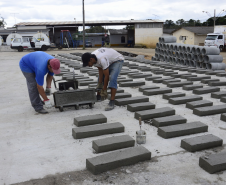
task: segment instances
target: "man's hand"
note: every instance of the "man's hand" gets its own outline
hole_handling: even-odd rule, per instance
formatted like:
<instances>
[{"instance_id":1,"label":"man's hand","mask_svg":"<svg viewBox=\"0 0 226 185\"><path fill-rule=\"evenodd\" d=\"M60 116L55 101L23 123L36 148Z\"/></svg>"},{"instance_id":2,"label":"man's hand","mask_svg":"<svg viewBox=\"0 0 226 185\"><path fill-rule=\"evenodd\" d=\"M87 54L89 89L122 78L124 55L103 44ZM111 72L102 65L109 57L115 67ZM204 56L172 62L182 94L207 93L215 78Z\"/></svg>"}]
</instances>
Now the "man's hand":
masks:
<instances>
[{"instance_id":1,"label":"man's hand","mask_svg":"<svg viewBox=\"0 0 226 185\"><path fill-rule=\"evenodd\" d=\"M46 87L45 94L48 96L52 95L51 94L51 88Z\"/></svg>"},{"instance_id":2,"label":"man's hand","mask_svg":"<svg viewBox=\"0 0 226 185\"><path fill-rule=\"evenodd\" d=\"M49 99L44 101L46 109L47 108L48 109L52 108L52 105Z\"/></svg>"},{"instance_id":3,"label":"man's hand","mask_svg":"<svg viewBox=\"0 0 226 185\"><path fill-rule=\"evenodd\" d=\"M101 97L101 99L104 99L102 100L106 99L107 99L108 96L107 91L108 90L103 90L103 88L100 93Z\"/></svg>"}]
</instances>

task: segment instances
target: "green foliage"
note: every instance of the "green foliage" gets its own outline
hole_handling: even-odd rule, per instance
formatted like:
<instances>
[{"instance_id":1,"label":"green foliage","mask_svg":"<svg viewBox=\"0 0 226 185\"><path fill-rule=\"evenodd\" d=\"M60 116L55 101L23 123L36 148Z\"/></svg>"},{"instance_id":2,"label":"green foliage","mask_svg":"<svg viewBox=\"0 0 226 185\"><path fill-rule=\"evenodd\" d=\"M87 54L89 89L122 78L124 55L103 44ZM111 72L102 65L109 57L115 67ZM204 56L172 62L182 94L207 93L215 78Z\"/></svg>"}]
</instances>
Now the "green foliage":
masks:
<instances>
[{"instance_id":1,"label":"green foliage","mask_svg":"<svg viewBox=\"0 0 226 185\"><path fill-rule=\"evenodd\" d=\"M4 26L7 25L7 24L4 19L5 18L1 17L0 24L0 26L6 27Z\"/></svg>"},{"instance_id":2,"label":"green foliage","mask_svg":"<svg viewBox=\"0 0 226 185\"><path fill-rule=\"evenodd\" d=\"M85 30L87 34L88 33L104 33L105 31L104 27L100 26L90 26L90 28Z\"/></svg>"},{"instance_id":3,"label":"green foliage","mask_svg":"<svg viewBox=\"0 0 226 185\"><path fill-rule=\"evenodd\" d=\"M122 29L129 30L134 30L134 25L128 25L124 28Z\"/></svg>"}]
</instances>

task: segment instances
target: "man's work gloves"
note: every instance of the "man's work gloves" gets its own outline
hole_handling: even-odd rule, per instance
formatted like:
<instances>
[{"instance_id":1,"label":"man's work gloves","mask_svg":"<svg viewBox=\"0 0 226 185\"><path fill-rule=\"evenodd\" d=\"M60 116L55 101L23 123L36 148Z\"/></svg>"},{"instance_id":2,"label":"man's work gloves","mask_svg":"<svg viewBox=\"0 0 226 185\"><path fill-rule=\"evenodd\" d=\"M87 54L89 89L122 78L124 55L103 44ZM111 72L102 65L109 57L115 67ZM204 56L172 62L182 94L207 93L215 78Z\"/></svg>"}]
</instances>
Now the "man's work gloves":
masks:
<instances>
[{"instance_id":1,"label":"man's work gloves","mask_svg":"<svg viewBox=\"0 0 226 185\"><path fill-rule=\"evenodd\" d=\"M48 100L44 100L45 106L45 108L49 109L52 108L52 105L49 99Z\"/></svg>"},{"instance_id":2,"label":"man's work gloves","mask_svg":"<svg viewBox=\"0 0 226 185\"><path fill-rule=\"evenodd\" d=\"M52 95L51 94L51 88L46 87L45 94L48 96Z\"/></svg>"},{"instance_id":3,"label":"man's work gloves","mask_svg":"<svg viewBox=\"0 0 226 185\"><path fill-rule=\"evenodd\" d=\"M103 88L100 93L101 99L103 100L107 99L108 95L107 90L103 90Z\"/></svg>"},{"instance_id":4,"label":"man's work gloves","mask_svg":"<svg viewBox=\"0 0 226 185\"><path fill-rule=\"evenodd\" d=\"M99 83L98 81L98 84L96 88L97 89L103 89L103 83Z\"/></svg>"}]
</instances>

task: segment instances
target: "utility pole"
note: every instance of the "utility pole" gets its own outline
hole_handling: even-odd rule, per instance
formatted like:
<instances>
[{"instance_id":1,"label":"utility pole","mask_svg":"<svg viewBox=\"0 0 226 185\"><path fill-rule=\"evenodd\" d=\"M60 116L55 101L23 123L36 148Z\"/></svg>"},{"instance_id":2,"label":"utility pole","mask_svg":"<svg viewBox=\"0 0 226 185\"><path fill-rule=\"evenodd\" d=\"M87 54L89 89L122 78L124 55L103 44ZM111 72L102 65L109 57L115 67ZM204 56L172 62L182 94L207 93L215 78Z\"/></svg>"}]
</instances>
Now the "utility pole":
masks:
<instances>
[{"instance_id":1,"label":"utility pole","mask_svg":"<svg viewBox=\"0 0 226 185\"><path fill-rule=\"evenodd\" d=\"M85 50L85 15L84 4L84 0L82 0L83 2L83 50Z\"/></svg>"},{"instance_id":2,"label":"utility pole","mask_svg":"<svg viewBox=\"0 0 226 185\"><path fill-rule=\"evenodd\" d=\"M213 18L214 22L214 30L215 32L215 27L216 15L216 9L214 9L214 20Z\"/></svg>"},{"instance_id":3,"label":"utility pole","mask_svg":"<svg viewBox=\"0 0 226 185\"><path fill-rule=\"evenodd\" d=\"M20 13L10 13L14 15L15 23L16 26L16 19L15 15Z\"/></svg>"}]
</instances>

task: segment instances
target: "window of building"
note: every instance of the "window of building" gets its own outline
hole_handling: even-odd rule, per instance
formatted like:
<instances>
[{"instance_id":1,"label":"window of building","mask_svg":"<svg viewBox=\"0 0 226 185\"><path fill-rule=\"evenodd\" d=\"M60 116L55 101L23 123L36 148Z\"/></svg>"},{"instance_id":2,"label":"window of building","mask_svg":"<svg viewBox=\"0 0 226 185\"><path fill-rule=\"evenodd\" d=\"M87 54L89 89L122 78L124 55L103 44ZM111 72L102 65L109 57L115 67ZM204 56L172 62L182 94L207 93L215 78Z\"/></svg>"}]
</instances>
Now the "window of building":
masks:
<instances>
[{"instance_id":1,"label":"window of building","mask_svg":"<svg viewBox=\"0 0 226 185\"><path fill-rule=\"evenodd\" d=\"M121 43L125 43L125 36L121 36Z\"/></svg>"}]
</instances>

